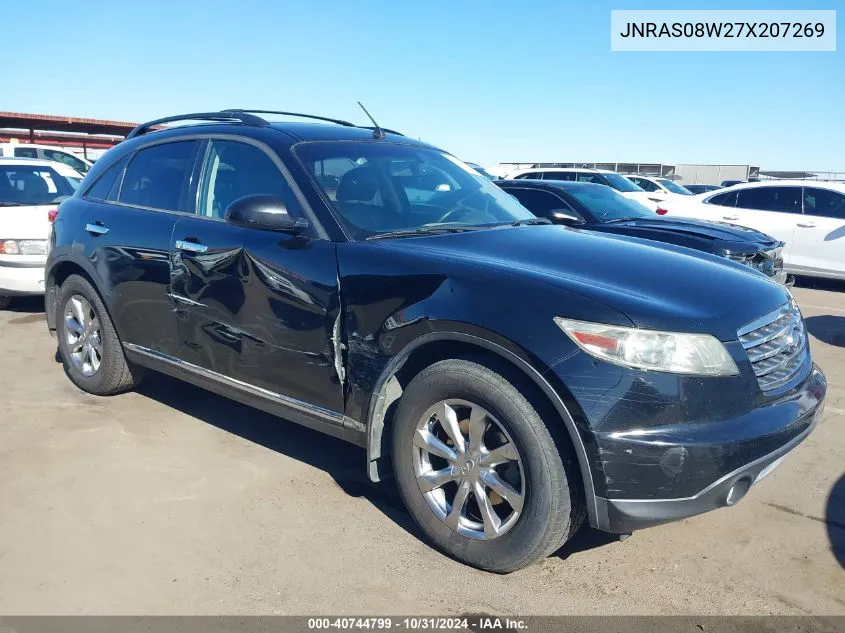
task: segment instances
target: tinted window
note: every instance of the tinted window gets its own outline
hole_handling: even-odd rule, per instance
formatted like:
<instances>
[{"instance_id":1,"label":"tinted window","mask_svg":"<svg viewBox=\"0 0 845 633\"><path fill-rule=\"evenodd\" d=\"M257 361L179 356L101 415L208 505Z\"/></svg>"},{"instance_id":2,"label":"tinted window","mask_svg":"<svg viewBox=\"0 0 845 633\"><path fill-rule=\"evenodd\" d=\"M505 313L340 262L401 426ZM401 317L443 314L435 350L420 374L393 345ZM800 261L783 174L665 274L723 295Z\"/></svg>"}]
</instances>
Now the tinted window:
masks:
<instances>
[{"instance_id":1,"label":"tinted window","mask_svg":"<svg viewBox=\"0 0 845 633\"><path fill-rule=\"evenodd\" d=\"M543 174L536 172L530 173L520 174L514 177L514 179L541 179Z\"/></svg>"},{"instance_id":2,"label":"tinted window","mask_svg":"<svg viewBox=\"0 0 845 633\"><path fill-rule=\"evenodd\" d=\"M705 201L707 204L711 204L723 206L736 206L737 196L736 190L731 192L726 192L718 194L709 198Z\"/></svg>"},{"instance_id":3,"label":"tinted window","mask_svg":"<svg viewBox=\"0 0 845 633\"><path fill-rule=\"evenodd\" d=\"M655 217L654 213L643 205L622 195L611 187L585 184L584 185L567 187L567 193L583 205L600 222L604 222L626 218Z\"/></svg>"},{"instance_id":4,"label":"tinted window","mask_svg":"<svg viewBox=\"0 0 845 633\"><path fill-rule=\"evenodd\" d=\"M283 199L291 215L297 216L301 215L298 203L286 181L274 162L265 152L254 146L236 141L214 140L210 144L204 165L200 203L200 214L209 217L223 218L227 207L234 201L244 196L258 194L267 194Z\"/></svg>"},{"instance_id":5,"label":"tinted window","mask_svg":"<svg viewBox=\"0 0 845 633\"><path fill-rule=\"evenodd\" d=\"M808 215L813 215L841 219L845 219L845 195L834 191L824 189L812 188L804 188L804 213Z\"/></svg>"},{"instance_id":6,"label":"tinted window","mask_svg":"<svg viewBox=\"0 0 845 633\"><path fill-rule=\"evenodd\" d=\"M117 200L117 196L120 184L120 177L129 158L125 157L107 169L100 176L84 196L94 200L113 201Z\"/></svg>"},{"instance_id":7,"label":"tinted window","mask_svg":"<svg viewBox=\"0 0 845 633\"><path fill-rule=\"evenodd\" d=\"M630 181L631 180L642 189L646 191L651 192L658 191L660 188L655 184L650 181L643 179L639 178L635 178L629 177Z\"/></svg>"},{"instance_id":8,"label":"tinted window","mask_svg":"<svg viewBox=\"0 0 845 633\"><path fill-rule=\"evenodd\" d=\"M661 178L656 181L666 188L670 192L682 195L690 195L692 192L684 187L668 179Z\"/></svg>"},{"instance_id":9,"label":"tinted window","mask_svg":"<svg viewBox=\"0 0 845 633\"><path fill-rule=\"evenodd\" d=\"M16 147L13 154L17 157L30 158L37 158L37 150L34 148L28 148Z\"/></svg>"},{"instance_id":10,"label":"tinted window","mask_svg":"<svg viewBox=\"0 0 845 633\"><path fill-rule=\"evenodd\" d=\"M574 172L548 171L542 173L542 179L545 180L570 181L574 181L576 176ZM539 179L540 175L537 176Z\"/></svg>"},{"instance_id":11,"label":"tinted window","mask_svg":"<svg viewBox=\"0 0 845 633\"><path fill-rule=\"evenodd\" d=\"M544 191L534 189L508 188L506 191L516 197L523 206L539 217L547 217L550 211L558 209L568 209L568 206L554 194Z\"/></svg>"},{"instance_id":12,"label":"tinted window","mask_svg":"<svg viewBox=\"0 0 845 633\"><path fill-rule=\"evenodd\" d=\"M67 179L50 167L31 165L22 166L18 165L0 165L0 206L14 206L50 204L61 201L73 194L74 188Z\"/></svg>"},{"instance_id":13,"label":"tinted window","mask_svg":"<svg viewBox=\"0 0 845 633\"><path fill-rule=\"evenodd\" d=\"M299 144L294 151L305 169L313 175L313 181L330 201L348 232L355 239L371 237L381 233L434 228L443 225L473 227L507 223L534 217L512 197L455 157L434 149L390 143L354 142L316 142ZM349 168L341 175L332 192L323 186L318 175L323 172L319 163L332 160L335 165L344 164L344 158Z\"/></svg>"},{"instance_id":14,"label":"tinted window","mask_svg":"<svg viewBox=\"0 0 845 633\"><path fill-rule=\"evenodd\" d=\"M74 169L83 173L88 169L87 165L80 159L66 152L44 149L43 152L45 158L66 164Z\"/></svg>"},{"instance_id":15,"label":"tinted window","mask_svg":"<svg viewBox=\"0 0 845 633\"><path fill-rule=\"evenodd\" d=\"M126 171L120 193L120 201L126 204L166 210L193 212L193 205L188 202L188 191L197 143L196 141L181 141L157 145L140 150L131 160Z\"/></svg>"},{"instance_id":16,"label":"tinted window","mask_svg":"<svg viewBox=\"0 0 845 633\"><path fill-rule=\"evenodd\" d=\"M800 187L756 187L752 188L739 190L737 206L741 208L781 212L800 213L801 209L800 197L802 192Z\"/></svg>"},{"instance_id":17,"label":"tinted window","mask_svg":"<svg viewBox=\"0 0 845 633\"><path fill-rule=\"evenodd\" d=\"M601 184L609 184L598 173L582 172L576 172L574 180L579 182L583 182Z\"/></svg>"},{"instance_id":18,"label":"tinted window","mask_svg":"<svg viewBox=\"0 0 845 633\"><path fill-rule=\"evenodd\" d=\"M600 174L601 180L596 181L610 186L618 191L625 192L634 192L643 191L643 189L625 177L615 172L606 172Z\"/></svg>"}]
</instances>

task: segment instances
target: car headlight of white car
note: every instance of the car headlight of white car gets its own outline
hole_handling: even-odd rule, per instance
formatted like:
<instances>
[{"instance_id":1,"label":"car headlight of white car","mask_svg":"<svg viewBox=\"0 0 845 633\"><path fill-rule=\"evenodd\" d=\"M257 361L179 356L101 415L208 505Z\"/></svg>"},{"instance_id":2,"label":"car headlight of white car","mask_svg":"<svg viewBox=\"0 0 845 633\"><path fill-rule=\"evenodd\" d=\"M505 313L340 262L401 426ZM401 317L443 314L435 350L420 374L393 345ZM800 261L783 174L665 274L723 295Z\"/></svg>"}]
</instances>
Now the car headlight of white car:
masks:
<instances>
[{"instance_id":1,"label":"car headlight of white car","mask_svg":"<svg viewBox=\"0 0 845 633\"><path fill-rule=\"evenodd\" d=\"M20 240L9 239L5 240L0 240L0 254L13 255L45 255L47 252L47 240Z\"/></svg>"}]
</instances>

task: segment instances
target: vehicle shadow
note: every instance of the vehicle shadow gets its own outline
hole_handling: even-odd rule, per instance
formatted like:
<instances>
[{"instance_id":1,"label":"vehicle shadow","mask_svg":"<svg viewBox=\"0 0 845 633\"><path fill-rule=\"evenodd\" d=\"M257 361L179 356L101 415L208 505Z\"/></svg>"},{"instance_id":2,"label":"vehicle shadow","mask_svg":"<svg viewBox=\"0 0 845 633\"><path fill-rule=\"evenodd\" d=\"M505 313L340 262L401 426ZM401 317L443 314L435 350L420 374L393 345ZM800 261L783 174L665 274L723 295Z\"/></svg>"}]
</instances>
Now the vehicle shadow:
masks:
<instances>
[{"instance_id":1,"label":"vehicle shadow","mask_svg":"<svg viewBox=\"0 0 845 633\"><path fill-rule=\"evenodd\" d=\"M825 522L832 552L841 566L845 569L845 475L842 475L838 480L830 492L827 502L825 517Z\"/></svg>"},{"instance_id":2,"label":"vehicle shadow","mask_svg":"<svg viewBox=\"0 0 845 633\"><path fill-rule=\"evenodd\" d=\"M610 545L620 541L620 535L600 531L586 524L581 527L582 528L553 555L565 561L571 556L578 553Z\"/></svg>"},{"instance_id":3,"label":"vehicle shadow","mask_svg":"<svg viewBox=\"0 0 845 633\"><path fill-rule=\"evenodd\" d=\"M827 344L841 347L845 347L845 316L823 315L818 316L811 316L805 317L805 322L807 330L817 339Z\"/></svg>"},{"instance_id":4,"label":"vehicle shadow","mask_svg":"<svg viewBox=\"0 0 845 633\"><path fill-rule=\"evenodd\" d=\"M825 278L813 277L795 276L795 287L813 289L825 290L837 292L845 292L845 281Z\"/></svg>"},{"instance_id":5,"label":"vehicle shadow","mask_svg":"<svg viewBox=\"0 0 845 633\"><path fill-rule=\"evenodd\" d=\"M9 306L3 312L28 314L39 313L44 313L45 309L45 304L43 295L39 296L29 296L13 297Z\"/></svg>"},{"instance_id":6,"label":"vehicle shadow","mask_svg":"<svg viewBox=\"0 0 845 633\"><path fill-rule=\"evenodd\" d=\"M423 539L423 535L406 511L394 482L386 481L375 484L369 481L366 472L366 455L362 448L242 404L192 385L151 371L136 390L139 394L150 398L225 431L312 466L326 472L345 493L353 497L366 499L399 526L417 538Z\"/></svg>"}]
</instances>

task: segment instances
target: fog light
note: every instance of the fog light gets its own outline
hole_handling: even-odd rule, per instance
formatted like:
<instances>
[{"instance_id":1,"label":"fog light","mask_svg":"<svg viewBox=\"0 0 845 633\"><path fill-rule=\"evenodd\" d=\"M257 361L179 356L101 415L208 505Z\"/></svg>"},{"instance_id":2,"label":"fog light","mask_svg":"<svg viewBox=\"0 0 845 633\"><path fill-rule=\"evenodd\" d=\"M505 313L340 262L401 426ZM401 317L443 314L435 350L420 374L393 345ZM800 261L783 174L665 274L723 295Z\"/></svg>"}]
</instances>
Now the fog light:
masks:
<instances>
[{"instance_id":1,"label":"fog light","mask_svg":"<svg viewBox=\"0 0 845 633\"><path fill-rule=\"evenodd\" d=\"M749 478L743 478L736 481L729 489L725 498L725 505L730 506L734 505L744 497L750 488L751 482Z\"/></svg>"}]
</instances>

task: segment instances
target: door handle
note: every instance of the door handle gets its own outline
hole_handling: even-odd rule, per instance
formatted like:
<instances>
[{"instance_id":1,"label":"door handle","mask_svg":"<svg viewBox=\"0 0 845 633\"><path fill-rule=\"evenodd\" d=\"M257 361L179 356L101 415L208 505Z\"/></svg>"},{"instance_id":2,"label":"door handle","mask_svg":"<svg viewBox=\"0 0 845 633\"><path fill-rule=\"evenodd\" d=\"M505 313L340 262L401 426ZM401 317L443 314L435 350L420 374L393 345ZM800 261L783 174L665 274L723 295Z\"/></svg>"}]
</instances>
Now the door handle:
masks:
<instances>
[{"instance_id":1,"label":"door handle","mask_svg":"<svg viewBox=\"0 0 845 633\"><path fill-rule=\"evenodd\" d=\"M183 251L195 253L204 253L208 250L207 246L199 243L182 240L177 240L175 244L176 248Z\"/></svg>"},{"instance_id":2,"label":"door handle","mask_svg":"<svg viewBox=\"0 0 845 633\"><path fill-rule=\"evenodd\" d=\"M104 235L110 230L101 224L102 223L96 222L98 223L90 223L86 224L85 229L88 232L93 235Z\"/></svg>"},{"instance_id":3,"label":"door handle","mask_svg":"<svg viewBox=\"0 0 845 633\"><path fill-rule=\"evenodd\" d=\"M814 223L810 222L807 222L803 223L797 223L798 228L799 227L806 228L815 228L817 225Z\"/></svg>"},{"instance_id":4,"label":"door handle","mask_svg":"<svg viewBox=\"0 0 845 633\"><path fill-rule=\"evenodd\" d=\"M723 216L723 219L728 220L737 220L739 219L738 216L732 215L730 216Z\"/></svg>"}]
</instances>

